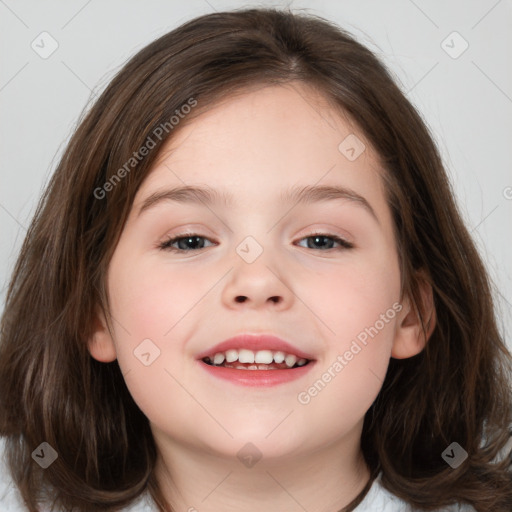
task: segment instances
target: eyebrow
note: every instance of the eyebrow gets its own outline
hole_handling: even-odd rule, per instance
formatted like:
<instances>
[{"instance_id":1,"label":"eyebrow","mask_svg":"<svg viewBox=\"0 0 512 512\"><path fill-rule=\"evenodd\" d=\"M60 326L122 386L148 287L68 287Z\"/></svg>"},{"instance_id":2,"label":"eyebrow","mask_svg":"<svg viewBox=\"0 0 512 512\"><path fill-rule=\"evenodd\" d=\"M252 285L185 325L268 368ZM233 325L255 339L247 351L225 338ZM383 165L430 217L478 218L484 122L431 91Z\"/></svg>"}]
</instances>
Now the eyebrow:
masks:
<instances>
[{"instance_id":1,"label":"eyebrow","mask_svg":"<svg viewBox=\"0 0 512 512\"><path fill-rule=\"evenodd\" d=\"M181 186L174 188L155 192L147 197L142 203L138 215L164 201L193 204L203 203L208 206L216 204L222 204L228 207L234 204L234 195L226 191L220 191L206 186ZM379 223L378 217L370 204L363 196L348 188L328 185L330 186L297 186L287 189L279 195L279 201L284 204L291 203L296 205L323 202L335 200L345 200L350 201L364 208Z\"/></svg>"}]
</instances>

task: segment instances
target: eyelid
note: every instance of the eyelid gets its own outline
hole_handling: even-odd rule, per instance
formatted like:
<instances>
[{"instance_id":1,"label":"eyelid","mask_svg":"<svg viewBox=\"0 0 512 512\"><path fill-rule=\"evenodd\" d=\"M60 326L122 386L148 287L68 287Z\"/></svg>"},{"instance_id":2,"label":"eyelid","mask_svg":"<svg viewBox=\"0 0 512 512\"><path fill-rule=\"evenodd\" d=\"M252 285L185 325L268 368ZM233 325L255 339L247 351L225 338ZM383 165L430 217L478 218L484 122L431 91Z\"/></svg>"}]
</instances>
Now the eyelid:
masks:
<instances>
[{"instance_id":1,"label":"eyelid","mask_svg":"<svg viewBox=\"0 0 512 512\"><path fill-rule=\"evenodd\" d=\"M194 232L189 232L178 233L164 237L164 239L157 242L157 248L159 249L180 252L198 252L196 251L184 251L170 247L170 245L181 239L186 238L191 238L195 237L202 238L211 242L210 236L202 235L198 232Z\"/></svg>"},{"instance_id":2,"label":"eyelid","mask_svg":"<svg viewBox=\"0 0 512 512\"><path fill-rule=\"evenodd\" d=\"M324 236L339 240L342 249L345 248L355 248L356 246L354 240L354 238L351 234L337 226L327 224L322 227L312 227L308 226L301 231L301 233L305 233L299 236L298 240L314 236Z\"/></svg>"}]
</instances>

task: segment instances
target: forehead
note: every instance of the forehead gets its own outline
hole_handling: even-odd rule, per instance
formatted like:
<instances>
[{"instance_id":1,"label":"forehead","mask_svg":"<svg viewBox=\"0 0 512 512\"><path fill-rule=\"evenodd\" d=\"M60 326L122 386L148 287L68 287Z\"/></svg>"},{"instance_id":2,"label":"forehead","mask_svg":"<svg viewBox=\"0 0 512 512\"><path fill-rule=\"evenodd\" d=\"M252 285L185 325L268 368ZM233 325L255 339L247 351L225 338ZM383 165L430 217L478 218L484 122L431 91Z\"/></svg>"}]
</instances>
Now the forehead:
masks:
<instances>
[{"instance_id":1,"label":"forehead","mask_svg":"<svg viewBox=\"0 0 512 512\"><path fill-rule=\"evenodd\" d=\"M179 153L175 158L183 155L192 144L195 154L201 155L212 148L230 148L230 153L226 158L251 153L252 157L262 160L277 156L276 152L281 154L281 158L308 155L316 150L337 152L339 143L348 135L357 133L358 138L364 140L364 136L342 109L311 86L300 82L292 82L281 85L261 85L248 90L242 90L233 95L226 96L212 105L198 106L191 114L189 122L185 116L183 120L184 126L167 142L160 156L160 160L170 152Z\"/></svg>"},{"instance_id":2,"label":"forehead","mask_svg":"<svg viewBox=\"0 0 512 512\"><path fill-rule=\"evenodd\" d=\"M248 201L260 203L269 198L277 201L292 186L324 185L343 186L382 203L381 168L378 157L363 134L347 116L329 100L309 86L295 82L284 85L263 86L225 98L189 120L185 117L179 131L168 140L150 174L139 191L139 196L159 189L163 186L205 185L226 191L231 197L230 205L238 201L242 204Z\"/></svg>"}]
</instances>

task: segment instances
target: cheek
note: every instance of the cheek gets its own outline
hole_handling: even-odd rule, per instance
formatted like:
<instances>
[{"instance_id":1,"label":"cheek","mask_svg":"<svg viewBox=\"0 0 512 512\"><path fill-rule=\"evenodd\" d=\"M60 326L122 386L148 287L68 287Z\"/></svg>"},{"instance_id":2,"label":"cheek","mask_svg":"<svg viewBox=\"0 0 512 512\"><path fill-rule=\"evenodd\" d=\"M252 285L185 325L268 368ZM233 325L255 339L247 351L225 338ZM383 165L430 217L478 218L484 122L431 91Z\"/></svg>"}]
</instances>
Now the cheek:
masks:
<instances>
[{"instance_id":1,"label":"cheek","mask_svg":"<svg viewBox=\"0 0 512 512\"><path fill-rule=\"evenodd\" d=\"M388 258L378 258L340 267L336 272L312 275L304 280L301 293L305 295L315 314L320 320L317 324L324 342L323 354L309 388L303 389L297 400L309 410L310 418L332 416L333 422L330 427L335 431L345 421L362 417L374 401L382 386L389 362L398 314L401 309L400 300L400 278L398 264L391 254Z\"/></svg>"},{"instance_id":2,"label":"cheek","mask_svg":"<svg viewBox=\"0 0 512 512\"><path fill-rule=\"evenodd\" d=\"M212 285L212 279L193 271L191 266L190 271L170 268L163 265L161 261L156 262L148 258L147 262L141 262L126 260L116 267L109 280L113 313L118 315L119 319L130 333L134 341L152 337L164 341L171 337L174 327L191 312Z\"/></svg>"},{"instance_id":3,"label":"cheek","mask_svg":"<svg viewBox=\"0 0 512 512\"><path fill-rule=\"evenodd\" d=\"M177 270L150 259L138 260L120 249L112 261L109 276L109 291L112 314L114 318L115 342L118 361L131 395L144 413L153 420L163 423L168 422L163 404L168 404L170 396L183 397L183 391L178 382L187 382L189 367L182 364L185 357L185 342L190 335L191 324L196 318L197 311L201 310L202 319L207 316L200 302L201 297L205 296L218 279L212 274L199 273L190 266L188 270ZM188 396L184 396L183 402L188 404Z\"/></svg>"},{"instance_id":4,"label":"cheek","mask_svg":"<svg viewBox=\"0 0 512 512\"><path fill-rule=\"evenodd\" d=\"M322 332L332 347L341 351L348 341L354 338L361 332L377 323L378 330L388 331L389 321L395 318L396 312L392 306L400 299L400 273L397 260L392 251L388 254L361 256L356 254L348 256L345 261L319 271L302 273L302 277L296 281L294 290L312 311ZM383 326L381 317L389 313Z\"/></svg>"}]
</instances>

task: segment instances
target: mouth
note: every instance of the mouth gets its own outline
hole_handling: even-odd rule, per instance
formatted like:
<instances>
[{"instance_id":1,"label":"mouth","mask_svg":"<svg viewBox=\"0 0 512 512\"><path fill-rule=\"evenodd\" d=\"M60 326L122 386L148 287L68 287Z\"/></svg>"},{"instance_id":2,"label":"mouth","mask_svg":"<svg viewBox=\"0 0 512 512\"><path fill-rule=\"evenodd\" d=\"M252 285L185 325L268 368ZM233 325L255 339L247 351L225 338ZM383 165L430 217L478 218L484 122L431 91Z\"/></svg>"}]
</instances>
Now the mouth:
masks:
<instances>
[{"instance_id":1,"label":"mouth","mask_svg":"<svg viewBox=\"0 0 512 512\"><path fill-rule=\"evenodd\" d=\"M291 382L302 377L311 371L315 364L315 360L297 357L297 355L280 351L262 350L255 352L245 349L230 349L223 352L219 352L202 358L198 361L203 369L212 377L232 384L249 387L269 388Z\"/></svg>"},{"instance_id":2,"label":"mouth","mask_svg":"<svg viewBox=\"0 0 512 512\"><path fill-rule=\"evenodd\" d=\"M218 352L200 359L206 364L214 367L229 368L237 370L259 371L274 370L290 370L306 366L312 362L312 360L300 357L294 354L281 351L275 351L268 349L254 351L246 349L230 349L223 352Z\"/></svg>"},{"instance_id":3,"label":"mouth","mask_svg":"<svg viewBox=\"0 0 512 512\"><path fill-rule=\"evenodd\" d=\"M268 387L293 381L309 373L316 363L312 355L284 340L271 334L258 334L244 333L233 337L218 344L197 355L196 357L201 369L214 378L223 380L235 385Z\"/></svg>"}]
</instances>

